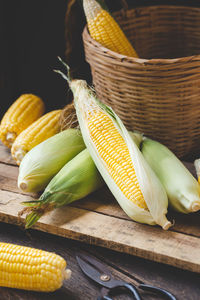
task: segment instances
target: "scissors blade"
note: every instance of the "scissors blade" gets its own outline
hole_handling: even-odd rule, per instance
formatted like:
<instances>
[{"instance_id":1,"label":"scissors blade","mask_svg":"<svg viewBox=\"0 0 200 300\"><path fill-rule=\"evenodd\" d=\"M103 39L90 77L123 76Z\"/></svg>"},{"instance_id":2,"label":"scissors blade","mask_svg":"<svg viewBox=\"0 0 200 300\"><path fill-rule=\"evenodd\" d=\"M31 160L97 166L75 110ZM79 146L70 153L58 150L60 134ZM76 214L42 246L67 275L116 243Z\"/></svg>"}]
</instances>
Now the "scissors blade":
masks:
<instances>
[{"instance_id":1,"label":"scissors blade","mask_svg":"<svg viewBox=\"0 0 200 300\"><path fill-rule=\"evenodd\" d=\"M113 278L111 273L108 269L107 266L97 259L90 255L82 252L80 252L76 254L76 259L80 267L84 274L94 281L105 287L109 289L121 284L122 282L123 281L116 280Z\"/></svg>"}]
</instances>

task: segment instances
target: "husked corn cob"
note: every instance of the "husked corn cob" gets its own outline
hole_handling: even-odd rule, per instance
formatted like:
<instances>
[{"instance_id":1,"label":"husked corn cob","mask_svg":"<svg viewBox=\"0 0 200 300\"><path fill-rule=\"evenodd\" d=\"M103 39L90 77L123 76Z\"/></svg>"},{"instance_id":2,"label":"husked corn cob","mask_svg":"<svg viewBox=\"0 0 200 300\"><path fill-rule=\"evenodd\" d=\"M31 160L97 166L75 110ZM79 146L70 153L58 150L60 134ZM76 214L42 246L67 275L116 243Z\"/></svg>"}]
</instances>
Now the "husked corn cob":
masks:
<instances>
[{"instance_id":1,"label":"husked corn cob","mask_svg":"<svg viewBox=\"0 0 200 300\"><path fill-rule=\"evenodd\" d=\"M125 196L135 204L143 209L147 209L147 205L144 199L135 171L128 148L125 141L109 116L102 111L97 111L88 118L88 129L89 129L91 138L99 154L104 161L107 166L108 171L111 176Z\"/></svg>"},{"instance_id":2,"label":"husked corn cob","mask_svg":"<svg viewBox=\"0 0 200 300\"><path fill-rule=\"evenodd\" d=\"M66 268L66 261L60 256L53 253L48 252L41 250L36 249L12 244L4 243L0 243L0 286L28 290L47 292L51 292L59 289L62 285L64 279L68 279L71 275L71 271Z\"/></svg>"},{"instance_id":3,"label":"husked corn cob","mask_svg":"<svg viewBox=\"0 0 200 300\"><path fill-rule=\"evenodd\" d=\"M44 104L42 100L38 97L32 94L23 94L12 104L3 117L0 127L0 139L7 147L11 148L12 145L17 136L32 123L40 117L44 112Z\"/></svg>"},{"instance_id":4,"label":"husked corn cob","mask_svg":"<svg viewBox=\"0 0 200 300\"><path fill-rule=\"evenodd\" d=\"M37 120L33 123L27 128L19 134L12 146L11 151L12 156L16 161L18 165L20 164L22 160L26 153L32 149L32 148L54 135L60 131L60 125L59 121L61 113L61 110L54 110L44 115Z\"/></svg>"},{"instance_id":5,"label":"husked corn cob","mask_svg":"<svg viewBox=\"0 0 200 300\"><path fill-rule=\"evenodd\" d=\"M57 71L66 79L73 93L76 112L83 138L87 148L99 172L120 205L130 218L136 221L152 225L159 224L162 228L166 230L171 226L171 222L167 220L166 216L168 204L168 200L167 195L161 183L145 160L137 145L131 137L118 116L114 112L111 108L100 102L96 97L92 89L88 87L86 81L82 80L70 80L69 67L63 63L69 72L67 76L61 72Z\"/></svg>"},{"instance_id":6,"label":"husked corn cob","mask_svg":"<svg viewBox=\"0 0 200 300\"><path fill-rule=\"evenodd\" d=\"M105 47L120 54L126 55L132 57L138 57L136 52L118 24L108 12L102 8L100 4L94 0L83 0L83 4L84 10L86 16L88 27L91 37Z\"/></svg>"}]
</instances>

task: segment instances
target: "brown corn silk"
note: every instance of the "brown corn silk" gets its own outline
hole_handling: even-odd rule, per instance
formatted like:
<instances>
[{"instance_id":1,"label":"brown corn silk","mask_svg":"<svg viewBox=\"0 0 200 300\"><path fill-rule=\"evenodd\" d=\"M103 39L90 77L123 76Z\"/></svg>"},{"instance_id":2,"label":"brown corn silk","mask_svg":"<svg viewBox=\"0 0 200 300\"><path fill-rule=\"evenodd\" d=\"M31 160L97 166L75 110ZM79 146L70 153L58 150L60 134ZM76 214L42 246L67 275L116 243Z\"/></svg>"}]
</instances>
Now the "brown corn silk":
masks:
<instances>
[{"instance_id":1,"label":"brown corn silk","mask_svg":"<svg viewBox=\"0 0 200 300\"><path fill-rule=\"evenodd\" d=\"M60 119L59 121L61 129L61 131L62 131L69 128L77 128L79 127L78 122L74 105L73 101L72 103L69 104L65 106L61 113Z\"/></svg>"}]
</instances>

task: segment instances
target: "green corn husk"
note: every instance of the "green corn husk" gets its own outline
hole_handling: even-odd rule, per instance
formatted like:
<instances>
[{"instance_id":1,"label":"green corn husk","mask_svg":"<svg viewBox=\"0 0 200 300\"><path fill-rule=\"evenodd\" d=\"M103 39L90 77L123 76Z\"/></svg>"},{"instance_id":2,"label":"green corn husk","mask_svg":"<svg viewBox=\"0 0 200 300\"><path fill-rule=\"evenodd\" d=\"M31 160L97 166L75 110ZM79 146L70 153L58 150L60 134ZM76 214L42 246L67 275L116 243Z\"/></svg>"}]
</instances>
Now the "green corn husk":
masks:
<instances>
[{"instance_id":1,"label":"green corn husk","mask_svg":"<svg viewBox=\"0 0 200 300\"><path fill-rule=\"evenodd\" d=\"M145 138L141 144L141 150L146 160L154 171L160 180L164 187L167 193L169 199L169 203L173 209L183 213L188 213L198 211L200 208L200 186L197 181L179 159L165 146L160 143L150 139Z\"/></svg>"},{"instance_id":2,"label":"green corn husk","mask_svg":"<svg viewBox=\"0 0 200 300\"><path fill-rule=\"evenodd\" d=\"M72 202L83 198L103 186L104 183L87 149L85 149L76 156L64 166L50 182L41 196L39 200L35 201L24 202L23 204L30 207L31 212L27 215L26 220L26 228L30 228L45 212L68 204Z\"/></svg>"},{"instance_id":3,"label":"green corn husk","mask_svg":"<svg viewBox=\"0 0 200 300\"><path fill-rule=\"evenodd\" d=\"M67 129L57 134L41 143L29 151L25 156L20 164L18 180L18 187L22 190L26 192L37 192L42 191L57 172L69 161L85 148L85 145L82 138L80 131L76 129Z\"/></svg>"}]
</instances>

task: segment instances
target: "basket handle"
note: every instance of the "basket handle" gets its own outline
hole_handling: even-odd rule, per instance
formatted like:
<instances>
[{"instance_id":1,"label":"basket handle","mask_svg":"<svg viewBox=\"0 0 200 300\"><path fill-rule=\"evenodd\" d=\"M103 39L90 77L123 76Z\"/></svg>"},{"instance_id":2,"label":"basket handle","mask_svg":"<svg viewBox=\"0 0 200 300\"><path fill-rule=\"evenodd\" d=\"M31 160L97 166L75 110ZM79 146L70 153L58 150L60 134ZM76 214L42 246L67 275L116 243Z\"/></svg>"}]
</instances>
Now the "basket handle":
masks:
<instances>
[{"instance_id":1,"label":"basket handle","mask_svg":"<svg viewBox=\"0 0 200 300\"><path fill-rule=\"evenodd\" d=\"M121 4L123 9L126 10L129 8L128 4L126 0L120 0Z\"/></svg>"}]
</instances>

